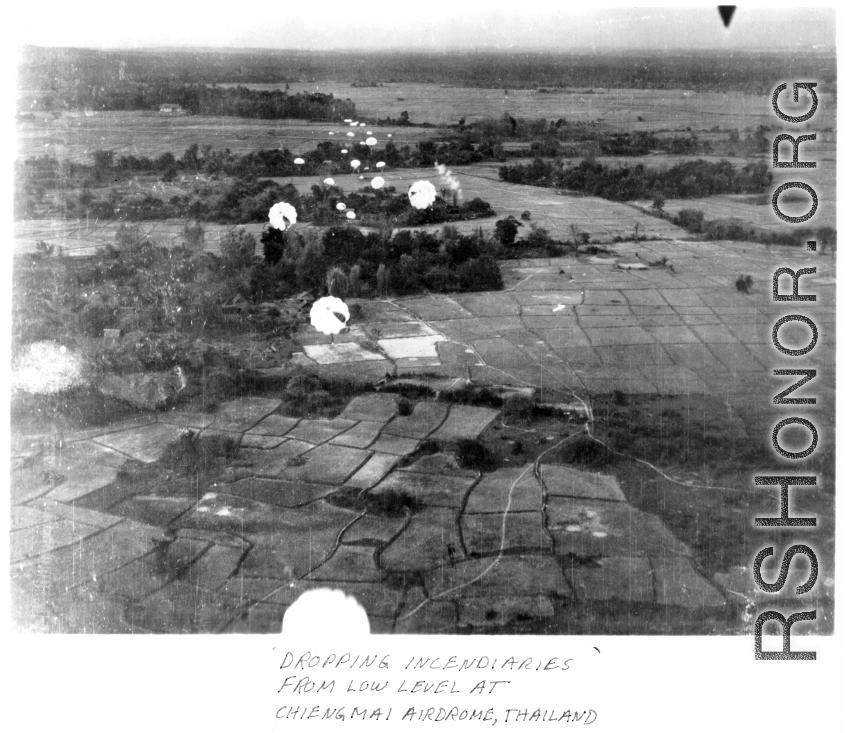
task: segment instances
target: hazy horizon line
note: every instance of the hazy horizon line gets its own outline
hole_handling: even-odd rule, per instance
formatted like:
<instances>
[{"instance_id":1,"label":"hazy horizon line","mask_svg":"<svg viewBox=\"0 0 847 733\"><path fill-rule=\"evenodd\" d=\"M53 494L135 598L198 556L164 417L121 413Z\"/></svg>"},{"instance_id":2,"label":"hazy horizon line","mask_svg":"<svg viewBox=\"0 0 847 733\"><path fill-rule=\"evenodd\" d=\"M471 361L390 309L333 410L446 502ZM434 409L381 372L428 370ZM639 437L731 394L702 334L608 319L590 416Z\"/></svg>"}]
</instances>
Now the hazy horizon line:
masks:
<instances>
[{"instance_id":1,"label":"hazy horizon line","mask_svg":"<svg viewBox=\"0 0 847 733\"><path fill-rule=\"evenodd\" d=\"M624 48L585 46L564 49L555 47L499 46L490 46L426 48L405 48L400 46L362 49L358 48L277 48L265 46L225 46L193 45L177 46L171 45L153 46L149 45L126 47L79 45L43 45L28 43L20 48L36 48L46 50L62 50L66 49L121 53L132 52L223 52L274 53L301 53L379 55L399 52L422 55L514 52L530 54L571 55L576 54L593 55L612 54L617 55L680 52L702 53L707 52L717 55L754 54L766 53L776 55L801 51L805 53L837 53L837 46L825 44L805 47L775 49L771 47L753 47L741 49L717 49L712 46L681 46L646 48Z\"/></svg>"}]
</instances>

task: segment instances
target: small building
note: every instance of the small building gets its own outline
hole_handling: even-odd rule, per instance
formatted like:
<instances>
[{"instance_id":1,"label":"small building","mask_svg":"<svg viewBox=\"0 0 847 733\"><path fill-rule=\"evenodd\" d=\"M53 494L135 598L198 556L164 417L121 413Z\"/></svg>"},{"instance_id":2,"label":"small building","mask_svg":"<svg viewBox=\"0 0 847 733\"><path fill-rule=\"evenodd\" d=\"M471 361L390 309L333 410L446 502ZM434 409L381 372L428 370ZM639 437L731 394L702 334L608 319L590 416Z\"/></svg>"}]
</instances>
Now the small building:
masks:
<instances>
[{"instance_id":1,"label":"small building","mask_svg":"<svg viewBox=\"0 0 847 733\"><path fill-rule=\"evenodd\" d=\"M185 113L181 105L172 103L166 103L160 104L159 111L160 113L169 114L180 114Z\"/></svg>"}]
</instances>

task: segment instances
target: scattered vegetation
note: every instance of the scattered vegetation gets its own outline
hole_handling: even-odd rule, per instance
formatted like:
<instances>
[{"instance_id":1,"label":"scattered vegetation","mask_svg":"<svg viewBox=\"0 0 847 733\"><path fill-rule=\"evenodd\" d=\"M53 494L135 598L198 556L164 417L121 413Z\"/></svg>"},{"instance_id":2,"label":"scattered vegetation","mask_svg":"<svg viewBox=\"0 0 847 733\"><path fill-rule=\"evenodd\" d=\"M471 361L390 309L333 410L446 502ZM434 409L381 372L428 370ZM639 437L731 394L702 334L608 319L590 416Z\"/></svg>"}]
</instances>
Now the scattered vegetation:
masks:
<instances>
[{"instance_id":1,"label":"scattered vegetation","mask_svg":"<svg viewBox=\"0 0 847 733\"><path fill-rule=\"evenodd\" d=\"M735 282L735 287L738 292L745 294L749 294L753 284L753 280L752 276L748 275L739 275Z\"/></svg>"}]
</instances>

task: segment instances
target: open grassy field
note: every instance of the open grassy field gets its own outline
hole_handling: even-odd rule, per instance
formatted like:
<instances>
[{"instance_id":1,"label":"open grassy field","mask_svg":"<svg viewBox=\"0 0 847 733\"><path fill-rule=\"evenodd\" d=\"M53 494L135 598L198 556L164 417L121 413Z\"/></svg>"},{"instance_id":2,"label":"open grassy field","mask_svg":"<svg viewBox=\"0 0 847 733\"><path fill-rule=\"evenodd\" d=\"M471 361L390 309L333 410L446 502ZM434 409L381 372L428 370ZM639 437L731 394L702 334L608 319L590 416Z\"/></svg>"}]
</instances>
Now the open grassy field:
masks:
<instances>
[{"instance_id":1,"label":"open grassy field","mask_svg":"<svg viewBox=\"0 0 847 733\"><path fill-rule=\"evenodd\" d=\"M342 124L308 122L304 120L258 120L241 118L164 115L154 112L106 112L88 113L66 112L55 118L50 115L34 120L19 122L17 128L17 159L47 155L63 160L89 163L94 150L112 150L116 156L128 155L155 157L167 151L179 156L192 144L211 145L217 149L229 148L239 154L262 149L287 148L296 154L312 150L318 141L347 139L346 132L352 128ZM379 127L379 135L383 137L391 133L396 145L413 145L436 134L432 129L409 127Z\"/></svg>"},{"instance_id":2,"label":"open grassy field","mask_svg":"<svg viewBox=\"0 0 847 733\"><path fill-rule=\"evenodd\" d=\"M772 125L777 122L767 96L733 92L723 93L682 90L616 89L597 89L588 94L586 89L571 89L548 93L526 89L498 89L439 86L431 84L387 83L380 87L354 87L340 83L301 84L291 83L290 92L322 92L353 100L359 115L370 118L398 118L402 111L408 111L411 121L454 125L463 116L467 122L508 113L514 117L557 119L563 117L572 121L599 121L611 128L625 131L692 128L698 130L707 130L715 126L723 128L754 128L760 124ZM814 119L815 129L822 130L835 125L838 104L834 95L821 92L819 110ZM259 90L281 89L285 85L267 84L244 84L247 88Z\"/></svg>"}]
</instances>

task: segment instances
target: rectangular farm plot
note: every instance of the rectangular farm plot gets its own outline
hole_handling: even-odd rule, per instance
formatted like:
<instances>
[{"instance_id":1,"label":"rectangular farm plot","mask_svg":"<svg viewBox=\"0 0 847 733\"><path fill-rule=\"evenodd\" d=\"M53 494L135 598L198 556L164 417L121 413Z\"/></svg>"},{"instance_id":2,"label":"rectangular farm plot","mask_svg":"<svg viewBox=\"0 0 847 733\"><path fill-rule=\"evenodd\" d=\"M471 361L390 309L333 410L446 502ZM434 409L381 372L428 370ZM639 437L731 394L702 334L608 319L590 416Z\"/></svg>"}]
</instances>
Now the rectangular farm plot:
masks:
<instances>
[{"instance_id":1,"label":"rectangular farm plot","mask_svg":"<svg viewBox=\"0 0 847 733\"><path fill-rule=\"evenodd\" d=\"M510 511L506 514L480 514L464 515L461 520L462 536L469 555L478 555L496 553L502 549L532 551L548 550L552 548L552 541L544 526L543 514L539 511L517 512Z\"/></svg>"},{"instance_id":2,"label":"rectangular farm plot","mask_svg":"<svg viewBox=\"0 0 847 733\"><path fill-rule=\"evenodd\" d=\"M447 418L444 423L432 436L434 440L449 442L461 439L475 439L490 425L499 414L497 410L488 408L464 405L453 405Z\"/></svg>"},{"instance_id":3,"label":"rectangular farm plot","mask_svg":"<svg viewBox=\"0 0 847 733\"><path fill-rule=\"evenodd\" d=\"M342 419L324 420L316 419L314 420L304 419L294 428L288 433L287 437L301 440L315 444L323 443L333 438L354 426L355 422L351 420Z\"/></svg>"},{"instance_id":4,"label":"rectangular farm plot","mask_svg":"<svg viewBox=\"0 0 847 733\"><path fill-rule=\"evenodd\" d=\"M277 476L286 468L291 460L313 448L313 444L302 441L286 439L282 444L275 448L267 449L242 449L239 453L239 459L248 463L257 476Z\"/></svg>"},{"instance_id":5,"label":"rectangular farm plot","mask_svg":"<svg viewBox=\"0 0 847 733\"><path fill-rule=\"evenodd\" d=\"M541 468L541 477L548 495L555 496L567 496L577 498L597 499L612 501L625 501L626 497L621 490L614 476L610 476L578 470L563 465L543 464Z\"/></svg>"},{"instance_id":6,"label":"rectangular farm plot","mask_svg":"<svg viewBox=\"0 0 847 733\"><path fill-rule=\"evenodd\" d=\"M397 417L385 428L384 434L419 439L423 439L442 424L448 413L448 406L442 403L421 401L415 405L412 415Z\"/></svg>"},{"instance_id":7,"label":"rectangular farm plot","mask_svg":"<svg viewBox=\"0 0 847 733\"><path fill-rule=\"evenodd\" d=\"M353 398L339 417L344 419L380 422L388 422L397 412L397 401L392 395L384 394L366 394Z\"/></svg>"},{"instance_id":8,"label":"rectangular farm plot","mask_svg":"<svg viewBox=\"0 0 847 733\"><path fill-rule=\"evenodd\" d=\"M549 496L547 507L547 528L553 536L556 555L563 556L571 554L586 556L636 556L689 555L691 551L672 534L656 516L636 509L624 502L614 502Z\"/></svg>"},{"instance_id":9,"label":"rectangular farm plot","mask_svg":"<svg viewBox=\"0 0 847 733\"><path fill-rule=\"evenodd\" d=\"M211 427L217 430L234 431L240 432L251 428L261 420L279 407L281 400L256 397L245 397L220 404Z\"/></svg>"},{"instance_id":10,"label":"rectangular farm plot","mask_svg":"<svg viewBox=\"0 0 847 733\"><path fill-rule=\"evenodd\" d=\"M268 436L284 436L299 422L299 418L294 418L276 414L270 414L248 432L252 434Z\"/></svg>"},{"instance_id":11,"label":"rectangular farm plot","mask_svg":"<svg viewBox=\"0 0 847 733\"><path fill-rule=\"evenodd\" d=\"M414 358L438 358L436 343L447 340L443 336L436 334L435 335L393 338L383 338L378 341L378 345L391 359Z\"/></svg>"},{"instance_id":12,"label":"rectangular farm plot","mask_svg":"<svg viewBox=\"0 0 847 733\"><path fill-rule=\"evenodd\" d=\"M384 453L374 453L362 467L350 478L346 481L346 485L361 489L366 489L372 487L382 480L397 462L400 456Z\"/></svg>"},{"instance_id":13,"label":"rectangular farm plot","mask_svg":"<svg viewBox=\"0 0 847 733\"><path fill-rule=\"evenodd\" d=\"M358 448L365 448L369 446L376 440L384 426L384 423L366 420L362 420L351 428L330 440L335 444Z\"/></svg>"},{"instance_id":14,"label":"rectangular farm plot","mask_svg":"<svg viewBox=\"0 0 847 733\"><path fill-rule=\"evenodd\" d=\"M340 485L363 464L370 454L364 450L331 444L324 444L304 455L302 465L290 466L283 471L282 477L286 479L319 483L326 483Z\"/></svg>"},{"instance_id":15,"label":"rectangular farm plot","mask_svg":"<svg viewBox=\"0 0 847 733\"><path fill-rule=\"evenodd\" d=\"M152 463L160 458L169 444L177 440L184 430L178 426L158 423L146 426L141 428L100 436L97 442L146 463Z\"/></svg>"},{"instance_id":16,"label":"rectangular farm plot","mask_svg":"<svg viewBox=\"0 0 847 733\"><path fill-rule=\"evenodd\" d=\"M465 495L474 482L476 478L468 477L394 471L370 492L377 495L395 492L412 496L419 500L428 507L445 507L457 509L463 504Z\"/></svg>"},{"instance_id":17,"label":"rectangular farm plot","mask_svg":"<svg viewBox=\"0 0 847 733\"><path fill-rule=\"evenodd\" d=\"M578 598L597 601L617 601L650 603L654 601L653 575L648 557L603 557L594 565L565 564L565 574Z\"/></svg>"},{"instance_id":18,"label":"rectangular farm plot","mask_svg":"<svg viewBox=\"0 0 847 733\"><path fill-rule=\"evenodd\" d=\"M303 346L306 355L319 364L335 364L353 362L385 360L382 354L364 348L358 343L351 342L346 343L316 344Z\"/></svg>"},{"instance_id":19,"label":"rectangular farm plot","mask_svg":"<svg viewBox=\"0 0 847 733\"><path fill-rule=\"evenodd\" d=\"M413 515L409 525L388 547L380 556L380 563L383 568L392 572L415 571L428 571L437 566L450 563L452 555L461 553L461 541L456 523L454 511L446 508L428 507Z\"/></svg>"},{"instance_id":20,"label":"rectangular farm plot","mask_svg":"<svg viewBox=\"0 0 847 733\"><path fill-rule=\"evenodd\" d=\"M504 511L508 508L511 511L526 511L539 510L542 505L542 493L541 488L531 468L531 467L500 469L492 473L484 473L480 481L471 492L465 510L465 514L478 513L496 513Z\"/></svg>"},{"instance_id":21,"label":"rectangular farm plot","mask_svg":"<svg viewBox=\"0 0 847 733\"><path fill-rule=\"evenodd\" d=\"M636 326L631 327L589 328L584 329L593 346L605 346L626 345L645 344L652 343L656 340L643 329Z\"/></svg>"}]
</instances>

